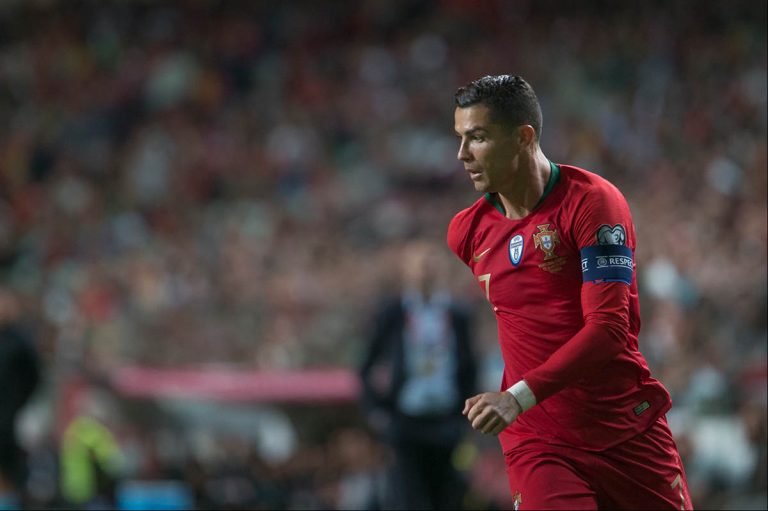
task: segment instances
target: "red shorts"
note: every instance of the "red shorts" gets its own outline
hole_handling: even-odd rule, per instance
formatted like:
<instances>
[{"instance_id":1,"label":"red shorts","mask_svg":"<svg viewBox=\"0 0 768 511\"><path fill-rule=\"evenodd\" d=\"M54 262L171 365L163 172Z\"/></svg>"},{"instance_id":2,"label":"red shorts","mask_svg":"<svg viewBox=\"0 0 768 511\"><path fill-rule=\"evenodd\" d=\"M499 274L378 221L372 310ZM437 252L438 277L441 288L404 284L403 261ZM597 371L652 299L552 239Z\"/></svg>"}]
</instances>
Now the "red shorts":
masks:
<instances>
[{"instance_id":1,"label":"red shorts","mask_svg":"<svg viewBox=\"0 0 768 511\"><path fill-rule=\"evenodd\" d=\"M645 432L613 448L598 453L557 445L530 443L505 453L507 472L516 510L537 509L573 510L620 509L676 509L693 509L681 460L665 417L661 418Z\"/></svg>"}]
</instances>

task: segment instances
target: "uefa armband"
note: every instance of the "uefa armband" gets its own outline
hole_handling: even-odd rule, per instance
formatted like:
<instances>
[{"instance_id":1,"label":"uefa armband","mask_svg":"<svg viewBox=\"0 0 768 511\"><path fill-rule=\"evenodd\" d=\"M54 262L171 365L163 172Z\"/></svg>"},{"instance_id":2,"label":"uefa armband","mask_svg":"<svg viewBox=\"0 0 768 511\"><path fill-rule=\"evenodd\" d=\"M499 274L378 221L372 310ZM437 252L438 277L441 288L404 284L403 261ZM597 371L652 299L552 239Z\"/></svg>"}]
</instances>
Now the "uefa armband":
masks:
<instances>
[{"instance_id":1,"label":"uefa armband","mask_svg":"<svg viewBox=\"0 0 768 511\"><path fill-rule=\"evenodd\" d=\"M631 249L624 245L596 245L583 248L581 254L582 282L623 282L631 286L632 281L634 261Z\"/></svg>"}]
</instances>

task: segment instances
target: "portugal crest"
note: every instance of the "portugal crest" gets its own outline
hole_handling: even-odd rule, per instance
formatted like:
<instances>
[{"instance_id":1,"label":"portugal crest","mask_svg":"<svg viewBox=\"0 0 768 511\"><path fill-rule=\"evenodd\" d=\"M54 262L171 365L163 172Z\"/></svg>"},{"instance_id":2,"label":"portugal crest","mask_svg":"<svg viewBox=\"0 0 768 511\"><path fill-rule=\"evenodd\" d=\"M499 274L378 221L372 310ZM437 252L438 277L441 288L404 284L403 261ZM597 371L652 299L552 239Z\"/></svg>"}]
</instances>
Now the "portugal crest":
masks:
<instances>
[{"instance_id":1,"label":"portugal crest","mask_svg":"<svg viewBox=\"0 0 768 511\"><path fill-rule=\"evenodd\" d=\"M560 240L556 230L550 230L550 224L537 225L539 232L533 234L534 246L544 252L544 262L538 265L540 268L551 273L559 272L562 268L566 260L566 256L558 256L555 251Z\"/></svg>"},{"instance_id":2,"label":"portugal crest","mask_svg":"<svg viewBox=\"0 0 768 511\"><path fill-rule=\"evenodd\" d=\"M513 496L513 510L518 511L520 506L522 502L522 495L520 491L516 491L514 495Z\"/></svg>"},{"instance_id":3,"label":"portugal crest","mask_svg":"<svg viewBox=\"0 0 768 511\"><path fill-rule=\"evenodd\" d=\"M540 249L545 252L544 260L546 261L557 257L554 253L556 246L560 241L558 236L556 230L550 230L549 228L550 224L544 224L542 225L538 225L539 232L534 234L533 236L535 247Z\"/></svg>"}]
</instances>

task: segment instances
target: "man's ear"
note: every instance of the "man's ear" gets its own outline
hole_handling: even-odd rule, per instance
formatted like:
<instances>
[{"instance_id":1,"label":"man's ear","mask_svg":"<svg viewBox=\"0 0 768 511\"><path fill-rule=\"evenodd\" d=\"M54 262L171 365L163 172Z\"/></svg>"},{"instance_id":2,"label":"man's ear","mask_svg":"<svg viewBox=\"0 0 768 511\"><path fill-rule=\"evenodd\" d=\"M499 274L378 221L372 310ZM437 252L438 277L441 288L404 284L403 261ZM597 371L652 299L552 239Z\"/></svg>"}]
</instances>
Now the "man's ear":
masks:
<instances>
[{"instance_id":1,"label":"man's ear","mask_svg":"<svg viewBox=\"0 0 768 511\"><path fill-rule=\"evenodd\" d=\"M530 125L522 125L518 127L518 140L520 145L526 147L531 145L536 139L536 132L534 128Z\"/></svg>"}]
</instances>

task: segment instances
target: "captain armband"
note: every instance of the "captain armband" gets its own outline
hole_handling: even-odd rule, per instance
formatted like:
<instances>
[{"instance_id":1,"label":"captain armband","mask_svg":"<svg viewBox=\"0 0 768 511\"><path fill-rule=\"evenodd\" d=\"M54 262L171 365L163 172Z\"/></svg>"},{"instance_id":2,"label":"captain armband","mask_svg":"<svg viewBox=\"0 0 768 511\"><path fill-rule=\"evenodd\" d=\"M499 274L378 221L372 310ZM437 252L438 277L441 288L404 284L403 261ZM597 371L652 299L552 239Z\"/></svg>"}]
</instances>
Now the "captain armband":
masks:
<instances>
[{"instance_id":1,"label":"captain armband","mask_svg":"<svg viewBox=\"0 0 768 511\"><path fill-rule=\"evenodd\" d=\"M631 286L633 276L634 264L632 251L628 246L611 244L613 245L597 245L586 247L581 250L581 265L583 282L623 282Z\"/></svg>"}]
</instances>

